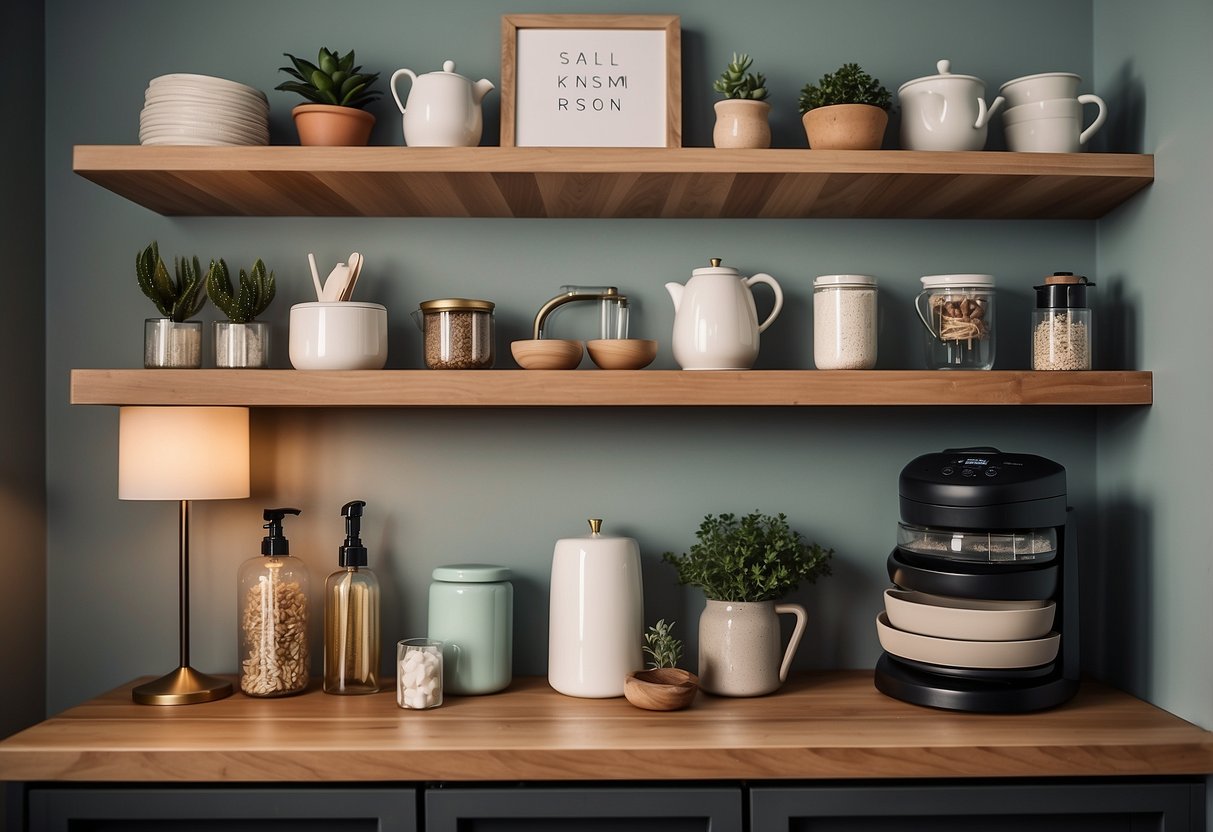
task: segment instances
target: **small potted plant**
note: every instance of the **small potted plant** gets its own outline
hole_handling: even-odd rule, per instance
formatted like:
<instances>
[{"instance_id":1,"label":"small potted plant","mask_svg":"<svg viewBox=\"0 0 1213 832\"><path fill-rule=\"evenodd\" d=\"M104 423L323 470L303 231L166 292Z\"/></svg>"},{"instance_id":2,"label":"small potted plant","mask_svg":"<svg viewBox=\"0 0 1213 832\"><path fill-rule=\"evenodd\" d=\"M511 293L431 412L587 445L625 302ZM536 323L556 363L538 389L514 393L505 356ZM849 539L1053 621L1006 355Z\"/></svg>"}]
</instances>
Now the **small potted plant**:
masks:
<instances>
[{"instance_id":1,"label":"small potted plant","mask_svg":"<svg viewBox=\"0 0 1213 832\"><path fill-rule=\"evenodd\" d=\"M215 366L221 368L264 368L269 366L270 342L270 328L268 323L255 321L256 316L265 311L275 295L275 279L272 271L268 273L262 260L256 260L250 272L240 269L238 287L233 286L225 261L221 259L217 263L212 260L205 281L207 295L229 320L213 322L213 335Z\"/></svg>"},{"instance_id":2,"label":"small potted plant","mask_svg":"<svg viewBox=\"0 0 1213 832\"><path fill-rule=\"evenodd\" d=\"M766 101L768 94L765 75L749 72L753 60L746 54L734 53L731 61L722 75L713 83L713 89L726 97L715 104L716 121L713 133L714 145L718 148L769 148L771 140L769 121L770 106Z\"/></svg>"},{"instance_id":3,"label":"small potted plant","mask_svg":"<svg viewBox=\"0 0 1213 832\"><path fill-rule=\"evenodd\" d=\"M379 73L365 74L355 64L354 50L341 57L338 52L320 48L316 65L284 52L294 66L279 69L294 78L279 85L274 89L298 93L311 103L296 106L292 111L301 144L307 146L363 146L367 144L376 117L362 109L382 93L371 89Z\"/></svg>"},{"instance_id":4,"label":"small potted plant","mask_svg":"<svg viewBox=\"0 0 1213 832\"><path fill-rule=\"evenodd\" d=\"M775 603L805 580L811 582L830 573L829 560L834 552L804 541L799 533L789 529L785 515L770 516L755 512L740 519L731 514L707 515L697 532L698 542L682 555L666 552L662 558L677 569L680 583L702 588L708 601L699 621L699 684L710 693L733 696L757 696L775 691L785 679L808 618L799 604ZM780 648L779 614L795 614L797 623L786 650Z\"/></svg>"},{"instance_id":5,"label":"small potted plant","mask_svg":"<svg viewBox=\"0 0 1213 832\"><path fill-rule=\"evenodd\" d=\"M202 321L190 320L206 303L206 296L202 293L203 277L198 258L175 258L175 279L171 277L159 254L157 242L153 241L149 246L136 255L136 274L139 287L154 304L163 317L146 319L144 338L144 368L201 368Z\"/></svg>"},{"instance_id":6,"label":"small potted plant","mask_svg":"<svg viewBox=\"0 0 1213 832\"><path fill-rule=\"evenodd\" d=\"M682 656L682 642L673 635L674 621L667 623L663 619L647 629L641 650L648 656L648 669L631 673L625 680L624 695L631 704L647 710L676 710L688 706L694 698L698 685L698 676L676 666Z\"/></svg>"},{"instance_id":7,"label":"small potted plant","mask_svg":"<svg viewBox=\"0 0 1213 832\"><path fill-rule=\"evenodd\" d=\"M799 106L810 149L824 149L874 150L880 148L888 121L888 111L892 102L891 93L856 63L843 64L835 73L827 73L815 84L805 84L799 99Z\"/></svg>"}]
</instances>

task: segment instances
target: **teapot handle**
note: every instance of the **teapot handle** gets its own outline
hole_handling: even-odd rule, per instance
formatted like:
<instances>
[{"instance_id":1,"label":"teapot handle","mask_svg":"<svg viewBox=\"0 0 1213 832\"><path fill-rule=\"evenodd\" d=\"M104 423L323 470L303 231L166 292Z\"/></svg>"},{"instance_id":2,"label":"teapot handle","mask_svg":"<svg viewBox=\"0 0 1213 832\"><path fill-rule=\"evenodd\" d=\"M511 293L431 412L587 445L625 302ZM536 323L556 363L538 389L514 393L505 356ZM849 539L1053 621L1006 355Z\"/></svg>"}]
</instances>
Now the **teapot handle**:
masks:
<instances>
[{"instance_id":1,"label":"teapot handle","mask_svg":"<svg viewBox=\"0 0 1213 832\"><path fill-rule=\"evenodd\" d=\"M406 75L410 78L412 83L416 83L417 77L415 73L409 69L405 68L401 68L394 72L390 80L389 85L394 99L401 113L405 113L405 106L402 102L398 94L396 87L397 79L402 75Z\"/></svg>"},{"instance_id":2,"label":"teapot handle","mask_svg":"<svg viewBox=\"0 0 1213 832\"><path fill-rule=\"evenodd\" d=\"M793 603L775 604L776 614L793 614L797 619L782 660L779 672L779 679L781 683L786 680L791 664L806 627L807 621L807 613L803 606Z\"/></svg>"},{"instance_id":3,"label":"teapot handle","mask_svg":"<svg viewBox=\"0 0 1213 832\"><path fill-rule=\"evenodd\" d=\"M772 310L766 320L759 325L758 330L759 333L763 332L775 319L781 311L783 303L783 295L780 286L772 276L765 274L757 274L741 281L747 288L751 287L755 283L764 283L770 286L774 293L775 302Z\"/></svg>"}]
</instances>

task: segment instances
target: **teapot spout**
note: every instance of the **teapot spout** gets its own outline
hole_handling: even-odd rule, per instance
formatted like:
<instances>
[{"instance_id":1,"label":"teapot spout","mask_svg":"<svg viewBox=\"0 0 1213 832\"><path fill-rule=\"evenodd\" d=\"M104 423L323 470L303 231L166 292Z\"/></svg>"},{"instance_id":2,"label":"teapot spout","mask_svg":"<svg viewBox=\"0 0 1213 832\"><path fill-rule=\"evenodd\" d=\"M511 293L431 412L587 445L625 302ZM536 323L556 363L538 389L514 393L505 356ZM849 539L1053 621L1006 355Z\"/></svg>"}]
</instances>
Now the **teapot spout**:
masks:
<instances>
[{"instance_id":1,"label":"teapot spout","mask_svg":"<svg viewBox=\"0 0 1213 832\"><path fill-rule=\"evenodd\" d=\"M685 286L676 282L667 282L665 286L673 302L676 314L679 310Z\"/></svg>"},{"instance_id":2,"label":"teapot spout","mask_svg":"<svg viewBox=\"0 0 1213 832\"><path fill-rule=\"evenodd\" d=\"M473 83L472 89L474 103L479 105L488 93L495 89L493 83L486 79L482 79Z\"/></svg>"}]
</instances>

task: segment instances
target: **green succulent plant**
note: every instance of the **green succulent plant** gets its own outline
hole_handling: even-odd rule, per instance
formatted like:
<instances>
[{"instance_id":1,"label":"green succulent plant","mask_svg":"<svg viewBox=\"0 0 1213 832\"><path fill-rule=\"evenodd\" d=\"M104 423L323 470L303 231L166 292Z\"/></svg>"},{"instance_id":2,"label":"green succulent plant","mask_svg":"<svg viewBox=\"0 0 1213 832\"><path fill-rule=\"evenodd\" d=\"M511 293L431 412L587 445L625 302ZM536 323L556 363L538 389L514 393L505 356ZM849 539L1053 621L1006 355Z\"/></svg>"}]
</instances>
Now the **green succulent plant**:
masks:
<instances>
[{"instance_id":1,"label":"green succulent plant","mask_svg":"<svg viewBox=\"0 0 1213 832\"><path fill-rule=\"evenodd\" d=\"M242 268L239 273L238 289L233 286L225 261L221 259L217 262L211 261L205 280L207 294L217 308L223 312L232 323L242 324L251 322L266 309L275 296L275 279L272 271L267 274L264 263L258 258L249 273Z\"/></svg>"},{"instance_id":2,"label":"green succulent plant","mask_svg":"<svg viewBox=\"0 0 1213 832\"><path fill-rule=\"evenodd\" d=\"M840 104L866 104L876 106L886 111L890 109L892 102L891 93L856 63L843 64L835 73L827 73L815 84L805 84L798 101L801 114L816 108Z\"/></svg>"},{"instance_id":3,"label":"green succulent plant","mask_svg":"<svg viewBox=\"0 0 1213 832\"><path fill-rule=\"evenodd\" d=\"M726 99L745 99L761 101L768 97L765 75L758 73L748 73L753 60L746 54L733 53L732 61L728 65L721 77L714 82L713 89L724 95Z\"/></svg>"},{"instance_id":4,"label":"green succulent plant","mask_svg":"<svg viewBox=\"0 0 1213 832\"><path fill-rule=\"evenodd\" d=\"M831 574L829 560L834 552L804 541L799 533L789 529L785 515L769 516L756 511L738 520L733 514L707 515L697 531L698 542L685 554L664 553L663 560L677 568L679 583L701 587L708 599L721 601L748 602L776 600L796 589L803 579L813 583L817 577Z\"/></svg>"},{"instance_id":5,"label":"green succulent plant","mask_svg":"<svg viewBox=\"0 0 1213 832\"><path fill-rule=\"evenodd\" d=\"M652 669L675 668L682 655L683 649L682 642L673 635L674 621L667 623L662 619L647 629L642 647L643 652L650 657L648 664Z\"/></svg>"},{"instance_id":6,"label":"green succulent plant","mask_svg":"<svg viewBox=\"0 0 1213 832\"><path fill-rule=\"evenodd\" d=\"M338 52L321 47L316 64L284 52L294 67L279 67L280 71L287 73L296 80L280 83L275 90L294 92L315 103L343 106L360 109L375 100L381 93L370 88L379 77L379 73L363 74L360 66L356 66L354 49L340 57Z\"/></svg>"},{"instance_id":7,"label":"green succulent plant","mask_svg":"<svg viewBox=\"0 0 1213 832\"><path fill-rule=\"evenodd\" d=\"M158 243L154 241L136 255L136 272L138 284L143 293L152 301L163 316L175 322L183 322L195 316L205 305L206 295L202 293L203 275L197 255L190 260L183 258L174 258L175 280L170 276L158 250Z\"/></svg>"}]
</instances>

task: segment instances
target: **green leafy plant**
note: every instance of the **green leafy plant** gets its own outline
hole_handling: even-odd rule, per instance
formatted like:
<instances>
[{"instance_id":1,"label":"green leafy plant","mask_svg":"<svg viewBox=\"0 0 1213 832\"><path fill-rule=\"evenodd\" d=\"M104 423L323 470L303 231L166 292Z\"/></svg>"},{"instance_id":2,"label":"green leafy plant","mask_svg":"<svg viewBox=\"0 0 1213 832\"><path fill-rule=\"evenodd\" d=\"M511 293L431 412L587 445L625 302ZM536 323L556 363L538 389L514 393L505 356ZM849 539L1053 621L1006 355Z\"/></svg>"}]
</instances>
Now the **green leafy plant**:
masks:
<instances>
[{"instance_id":1,"label":"green leafy plant","mask_svg":"<svg viewBox=\"0 0 1213 832\"><path fill-rule=\"evenodd\" d=\"M758 73L748 73L753 60L746 54L734 54L722 76L713 83L713 89L724 95L726 99L745 99L761 101L768 97L765 75Z\"/></svg>"},{"instance_id":2,"label":"green leafy plant","mask_svg":"<svg viewBox=\"0 0 1213 832\"><path fill-rule=\"evenodd\" d=\"M198 313L206 303L206 296L202 294L203 276L198 258L194 256L191 261L184 258L174 258L175 280L171 277L159 254L157 242L153 241L150 245L136 254L136 272L138 284L143 293L152 301L163 316L175 322L184 322Z\"/></svg>"},{"instance_id":3,"label":"green leafy plant","mask_svg":"<svg viewBox=\"0 0 1213 832\"><path fill-rule=\"evenodd\" d=\"M683 649L682 642L673 635L674 621L667 623L662 619L648 628L644 637L643 651L650 657L648 664L652 669L675 668L682 655Z\"/></svg>"},{"instance_id":4,"label":"green leafy plant","mask_svg":"<svg viewBox=\"0 0 1213 832\"><path fill-rule=\"evenodd\" d=\"M697 531L697 543L685 554L664 553L663 560L677 568L680 583L700 587L710 600L745 602L776 600L797 588L802 579L814 583L817 577L830 574L829 560L834 553L813 543L806 543L798 532L789 529L785 515L769 516L756 511L738 520L733 514L707 515Z\"/></svg>"},{"instance_id":5,"label":"green leafy plant","mask_svg":"<svg viewBox=\"0 0 1213 832\"><path fill-rule=\"evenodd\" d=\"M274 89L282 91L295 92L314 103L343 106L361 109L382 94L370 88L379 77L379 73L365 74L361 72L362 66L355 66L355 53L352 49L344 57L323 47L319 51L316 64L284 52L294 67L279 67L280 71L287 73L296 80L281 83Z\"/></svg>"},{"instance_id":6,"label":"green leafy plant","mask_svg":"<svg viewBox=\"0 0 1213 832\"><path fill-rule=\"evenodd\" d=\"M243 324L251 322L266 309L275 296L275 279L272 271L267 274L264 263L259 258L247 274L243 268L239 273L238 289L233 286L225 261L221 259L217 263L212 260L206 275L206 292L216 307L226 314L231 323Z\"/></svg>"},{"instance_id":7,"label":"green leafy plant","mask_svg":"<svg viewBox=\"0 0 1213 832\"><path fill-rule=\"evenodd\" d=\"M886 111L890 109L892 102L891 93L857 64L848 62L835 72L825 74L815 85L811 83L804 85L799 100L799 107L802 114L812 109L839 104L866 104L876 106Z\"/></svg>"}]
</instances>

